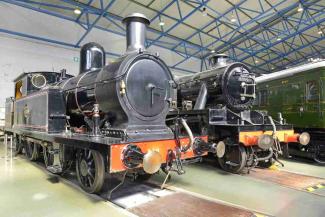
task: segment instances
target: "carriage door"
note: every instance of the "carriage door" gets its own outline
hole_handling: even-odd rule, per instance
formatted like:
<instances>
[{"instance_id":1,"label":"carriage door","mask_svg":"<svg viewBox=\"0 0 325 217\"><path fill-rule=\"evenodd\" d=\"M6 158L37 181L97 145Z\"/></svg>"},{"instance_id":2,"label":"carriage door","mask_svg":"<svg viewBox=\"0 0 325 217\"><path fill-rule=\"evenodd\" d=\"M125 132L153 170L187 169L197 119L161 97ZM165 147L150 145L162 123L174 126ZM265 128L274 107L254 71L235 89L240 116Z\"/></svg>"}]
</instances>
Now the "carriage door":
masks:
<instances>
[{"instance_id":1,"label":"carriage door","mask_svg":"<svg viewBox=\"0 0 325 217\"><path fill-rule=\"evenodd\" d=\"M306 82L306 90L305 94L306 104L305 108L306 112L310 112L315 113L315 112L320 113L320 98L319 83L315 80L311 80Z\"/></svg>"}]
</instances>

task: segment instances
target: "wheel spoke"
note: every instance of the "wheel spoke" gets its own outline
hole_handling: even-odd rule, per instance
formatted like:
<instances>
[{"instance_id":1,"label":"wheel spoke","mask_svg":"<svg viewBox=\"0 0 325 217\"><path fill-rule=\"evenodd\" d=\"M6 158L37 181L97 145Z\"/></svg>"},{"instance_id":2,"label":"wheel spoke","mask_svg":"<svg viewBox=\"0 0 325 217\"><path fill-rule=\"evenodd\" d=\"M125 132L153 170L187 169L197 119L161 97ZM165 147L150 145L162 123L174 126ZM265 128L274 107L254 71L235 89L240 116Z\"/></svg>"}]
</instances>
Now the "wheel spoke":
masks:
<instances>
[{"instance_id":1,"label":"wheel spoke","mask_svg":"<svg viewBox=\"0 0 325 217\"><path fill-rule=\"evenodd\" d=\"M93 184L93 183L90 176L87 176L87 178L89 186L90 188Z\"/></svg>"},{"instance_id":2,"label":"wheel spoke","mask_svg":"<svg viewBox=\"0 0 325 217\"><path fill-rule=\"evenodd\" d=\"M87 178L81 175L80 177L81 179L82 184L85 186L87 186L88 183L87 183L86 179Z\"/></svg>"},{"instance_id":3,"label":"wheel spoke","mask_svg":"<svg viewBox=\"0 0 325 217\"><path fill-rule=\"evenodd\" d=\"M94 163L94 159L91 159L91 160L87 162L88 166L92 166Z\"/></svg>"},{"instance_id":4,"label":"wheel spoke","mask_svg":"<svg viewBox=\"0 0 325 217\"><path fill-rule=\"evenodd\" d=\"M86 148L83 154L83 158L86 158L87 159L88 154L90 151L89 152Z\"/></svg>"},{"instance_id":5,"label":"wheel spoke","mask_svg":"<svg viewBox=\"0 0 325 217\"><path fill-rule=\"evenodd\" d=\"M87 160L90 160L92 157L92 155L91 151L89 151L87 156Z\"/></svg>"},{"instance_id":6,"label":"wheel spoke","mask_svg":"<svg viewBox=\"0 0 325 217\"><path fill-rule=\"evenodd\" d=\"M91 169L89 169L88 171L88 175L92 178L92 180L96 179L94 177L94 173L93 175Z\"/></svg>"}]
</instances>

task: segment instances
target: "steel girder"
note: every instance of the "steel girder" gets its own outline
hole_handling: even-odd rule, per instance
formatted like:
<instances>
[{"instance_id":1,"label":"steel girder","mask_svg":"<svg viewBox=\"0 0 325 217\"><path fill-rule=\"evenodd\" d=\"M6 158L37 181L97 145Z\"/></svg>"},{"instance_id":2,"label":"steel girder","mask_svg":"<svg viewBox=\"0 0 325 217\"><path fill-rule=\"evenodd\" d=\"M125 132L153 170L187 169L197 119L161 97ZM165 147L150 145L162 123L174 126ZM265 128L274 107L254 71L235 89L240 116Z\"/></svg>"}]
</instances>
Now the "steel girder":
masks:
<instances>
[{"instance_id":1,"label":"steel girder","mask_svg":"<svg viewBox=\"0 0 325 217\"><path fill-rule=\"evenodd\" d=\"M176 22L172 26L165 30L161 26L161 31L151 28L148 30L158 35L157 37L148 41L147 45L150 46L154 45L169 49L180 55L183 59L170 67L176 69L180 69L186 72L194 72L191 70L185 69L181 69L180 65L195 58L201 58L201 69L207 68L204 58L208 56L211 50L215 50L218 52L227 52L233 60L245 62L257 72L267 73L275 69L282 69L287 64L294 65L300 63L303 57L310 56L324 57L324 53L320 45L324 38L324 34L320 35L314 35L310 34L310 29L321 28L324 24L325 12L324 5L318 4L320 0L298 0L288 4L285 0L280 0L272 5L268 0L256 0L258 7L254 9L250 8L244 5L250 0L242 0L235 4L227 0L228 4L233 5L229 9L222 13L217 11L208 4L210 0L182 0L182 2L194 8L186 14L182 13L182 9L178 0L170 0L163 8L156 12L151 21L159 19L163 16L174 20ZM85 4L72 0L61 0L65 5L49 3L45 1L27 0L1 0L5 2L17 5L64 19L76 22L85 30L84 35L78 40L74 46L78 47L93 28L99 29L124 36L124 27L119 24L122 18L109 12L109 8L113 5L115 0L104 1L104 0L88 0ZM195 31L185 38L179 38L169 33L181 24L191 27L183 21L193 16L195 12L201 11L202 7L206 7L212 20L205 25L200 29L193 27ZM82 14L75 19L53 11L37 7L39 6L51 7L62 10L70 11L77 7L82 8ZM99 19L105 19L117 27L118 30L113 30L97 25ZM176 19L164 13L171 7L176 7L179 14L180 19ZM239 13L244 14L251 19L244 22L240 20ZM296 16L296 8L301 5L304 9L300 16ZM221 25L231 28L229 32L221 32ZM203 35L210 37L212 41L208 43L202 40ZM96 8L90 5L96 1L100 2L100 7ZM235 15L237 22L232 22L229 18L230 14ZM194 43L189 41L195 37L199 38L199 43ZM90 21L89 16L97 16L96 20ZM130 1L143 6L143 3L130 0ZM48 39L48 42L55 43L55 40ZM87 17L86 21L81 19L82 16ZM306 48L311 48L310 52L306 52ZM170 39L171 42L169 42L163 39ZM296 57L291 58L292 54ZM33 35L34 39L38 37Z\"/></svg>"}]
</instances>

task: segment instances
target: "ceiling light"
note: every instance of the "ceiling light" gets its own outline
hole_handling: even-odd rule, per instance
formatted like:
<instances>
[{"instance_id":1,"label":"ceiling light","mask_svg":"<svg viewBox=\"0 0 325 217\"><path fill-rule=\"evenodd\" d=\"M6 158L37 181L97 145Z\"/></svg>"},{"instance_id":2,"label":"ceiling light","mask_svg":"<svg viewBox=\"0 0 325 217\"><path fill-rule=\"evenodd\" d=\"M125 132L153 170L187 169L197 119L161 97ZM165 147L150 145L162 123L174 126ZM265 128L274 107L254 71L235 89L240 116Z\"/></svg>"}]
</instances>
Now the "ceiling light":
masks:
<instances>
[{"instance_id":1,"label":"ceiling light","mask_svg":"<svg viewBox=\"0 0 325 217\"><path fill-rule=\"evenodd\" d=\"M276 68L273 67L270 69L274 70Z\"/></svg>"},{"instance_id":2,"label":"ceiling light","mask_svg":"<svg viewBox=\"0 0 325 217\"><path fill-rule=\"evenodd\" d=\"M79 8L75 8L73 12L74 12L74 14L80 15L82 12Z\"/></svg>"},{"instance_id":3,"label":"ceiling light","mask_svg":"<svg viewBox=\"0 0 325 217\"><path fill-rule=\"evenodd\" d=\"M233 23L237 21L237 19L233 16L235 15L232 15L230 21Z\"/></svg>"},{"instance_id":4,"label":"ceiling light","mask_svg":"<svg viewBox=\"0 0 325 217\"><path fill-rule=\"evenodd\" d=\"M160 26L164 26L166 24L162 21L160 21L159 24Z\"/></svg>"},{"instance_id":5,"label":"ceiling light","mask_svg":"<svg viewBox=\"0 0 325 217\"><path fill-rule=\"evenodd\" d=\"M298 12L302 12L304 10L301 4L299 4L299 6L297 10Z\"/></svg>"},{"instance_id":6,"label":"ceiling light","mask_svg":"<svg viewBox=\"0 0 325 217\"><path fill-rule=\"evenodd\" d=\"M207 16L208 15L206 9L206 7L203 7L202 10L202 14L203 16Z\"/></svg>"},{"instance_id":7,"label":"ceiling light","mask_svg":"<svg viewBox=\"0 0 325 217\"><path fill-rule=\"evenodd\" d=\"M320 28L317 33L318 33L320 36L323 32Z\"/></svg>"},{"instance_id":8,"label":"ceiling light","mask_svg":"<svg viewBox=\"0 0 325 217\"><path fill-rule=\"evenodd\" d=\"M281 41L282 39L281 38L277 38L277 41Z\"/></svg>"},{"instance_id":9,"label":"ceiling light","mask_svg":"<svg viewBox=\"0 0 325 217\"><path fill-rule=\"evenodd\" d=\"M255 60L255 63L259 63L259 61L257 60Z\"/></svg>"},{"instance_id":10,"label":"ceiling light","mask_svg":"<svg viewBox=\"0 0 325 217\"><path fill-rule=\"evenodd\" d=\"M214 53L215 53L215 50L212 50L209 52Z\"/></svg>"}]
</instances>

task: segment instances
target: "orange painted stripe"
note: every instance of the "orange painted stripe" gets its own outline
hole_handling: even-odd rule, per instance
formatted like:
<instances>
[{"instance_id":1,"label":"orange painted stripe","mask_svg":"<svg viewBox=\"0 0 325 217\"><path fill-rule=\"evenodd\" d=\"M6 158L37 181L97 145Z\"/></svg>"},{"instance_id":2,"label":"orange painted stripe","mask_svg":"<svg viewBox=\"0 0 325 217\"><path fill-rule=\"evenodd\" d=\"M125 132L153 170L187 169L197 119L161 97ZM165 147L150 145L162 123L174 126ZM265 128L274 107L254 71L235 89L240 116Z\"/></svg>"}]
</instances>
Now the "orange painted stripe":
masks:
<instances>
[{"instance_id":1,"label":"orange painted stripe","mask_svg":"<svg viewBox=\"0 0 325 217\"><path fill-rule=\"evenodd\" d=\"M284 138L285 142L298 142L299 140L299 134L288 135L286 134L285 133Z\"/></svg>"},{"instance_id":2,"label":"orange painted stripe","mask_svg":"<svg viewBox=\"0 0 325 217\"><path fill-rule=\"evenodd\" d=\"M174 151L177 145L176 140L172 139L172 140L149 141L145 142L139 142L131 143L136 145L140 148L143 153L147 153L150 149L156 151L160 153L162 157L163 163L166 163L167 156L168 150L172 150ZM115 144L110 146L110 160L109 158L110 166L110 172L112 173L124 171L127 169L124 165L122 161L122 153L123 149L129 144ZM196 157L195 153L190 149L186 153L182 153L181 158L182 159L186 159ZM188 138L181 138L180 141L181 146L185 146L184 147L188 144L189 140ZM200 138L207 142L208 138L207 136L204 136ZM206 155L207 153L203 154Z\"/></svg>"},{"instance_id":3,"label":"orange painted stripe","mask_svg":"<svg viewBox=\"0 0 325 217\"><path fill-rule=\"evenodd\" d=\"M272 135L272 131L246 131L248 132L242 131L244 132L239 132L239 142L243 144L244 146L248 146L257 145L258 137L263 134ZM294 130L278 130L280 131L276 131L276 137L278 138L280 142L287 142L287 140L290 136L290 138L296 135L298 135L294 133Z\"/></svg>"}]
</instances>

